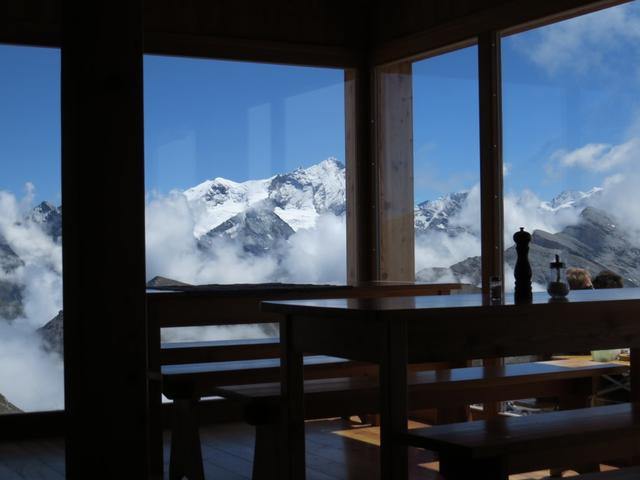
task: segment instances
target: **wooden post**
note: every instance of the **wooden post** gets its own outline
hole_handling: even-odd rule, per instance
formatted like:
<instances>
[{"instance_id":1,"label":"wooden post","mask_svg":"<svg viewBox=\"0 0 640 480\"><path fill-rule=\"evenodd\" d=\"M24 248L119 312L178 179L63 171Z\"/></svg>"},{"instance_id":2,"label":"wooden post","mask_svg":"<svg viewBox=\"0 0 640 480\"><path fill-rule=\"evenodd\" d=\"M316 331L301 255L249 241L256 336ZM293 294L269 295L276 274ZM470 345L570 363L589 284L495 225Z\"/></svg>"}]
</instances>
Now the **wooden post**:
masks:
<instances>
[{"instance_id":1,"label":"wooden post","mask_svg":"<svg viewBox=\"0 0 640 480\"><path fill-rule=\"evenodd\" d=\"M347 283L354 284L377 279L377 243L375 185L375 170L372 155L372 134L373 126L371 90L372 74L368 62L363 62L360 67L345 70L346 181L347 235Z\"/></svg>"},{"instance_id":2,"label":"wooden post","mask_svg":"<svg viewBox=\"0 0 640 480\"><path fill-rule=\"evenodd\" d=\"M504 252L502 144L500 35L493 31L479 36L478 51L479 85L481 184L481 225L482 291L485 298L489 298L489 281L492 276L500 278L502 283L502 297L504 293ZM496 416L501 408L499 401L484 405L484 413L489 417ZM485 359L482 363L486 366L502 365L502 359Z\"/></svg>"},{"instance_id":3,"label":"wooden post","mask_svg":"<svg viewBox=\"0 0 640 480\"><path fill-rule=\"evenodd\" d=\"M407 325L406 320L394 319L394 321L387 320L381 340L383 344L379 367L381 423L380 427L381 447L381 480L408 480L408 447L404 440L407 432L408 405L407 396L407 367L408 357L407 334ZM377 321L372 317L372 322Z\"/></svg>"},{"instance_id":4,"label":"wooden post","mask_svg":"<svg viewBox=\"0 0 640 480\"><path fill-rule=\"evenodd\" d=\"M280 473L283 480L304 480L306 473L305 453L304 400L304 384L303 355L294 348L294 320L288 314L280 323L281 365L281 387L282 399L281 422L282 430L281 434L283 439L280 464L284 471Z\"/></svg>"},{"instance_id":5,"label":"wooden post","mask_svg":"<svg viewBox=\"0 0 640 480\"><path fill-rule=\"evenodd\" d=\"M630 383L631 389L630 402L640 402L640 348L630 348Z\"/></svg>"},{"instance_id":6,"label":"wooden post","mask_svg":"<svg viewBox=\"0 0 640 480\"><path fill-rule=\"evenodd\" d=\"M498 32L487 32L479 37L478 52L479 85L480 133L481 188L481 214L482 222L481 229L482 251L482 291L485 296L489 296L489 279L493 276L500 277L504 288L504 267L503 254L504 250L503 221L503 188L501 94L500 39Z\"/></svg>"},{"instance_id":7,"label":"wooden post","mask_svg":"<svg viewBox=\"0 0 640 480\"><path fill-rule=\"evenodd\" d=\"M400 281L413 282L415 278L414 184L413 167L412 63L407 61L376 68L376 145L378 221L379 229L379 279L387 281Z\"/></svg>"},{"instance_id":8,"label":"wooden post","mask_svg":"<svg viewBox=\"0 0 640 480\"><path fill-rule=\"evenodd\" d=\"M62 161L64 338L66 409L66 477L71 480L128 478L149 479L148 452L148 402L145 273L142 38L142 2L138 0L99 0L94 2L63 2L62 75Z\"/></svg>"}]
</instances>

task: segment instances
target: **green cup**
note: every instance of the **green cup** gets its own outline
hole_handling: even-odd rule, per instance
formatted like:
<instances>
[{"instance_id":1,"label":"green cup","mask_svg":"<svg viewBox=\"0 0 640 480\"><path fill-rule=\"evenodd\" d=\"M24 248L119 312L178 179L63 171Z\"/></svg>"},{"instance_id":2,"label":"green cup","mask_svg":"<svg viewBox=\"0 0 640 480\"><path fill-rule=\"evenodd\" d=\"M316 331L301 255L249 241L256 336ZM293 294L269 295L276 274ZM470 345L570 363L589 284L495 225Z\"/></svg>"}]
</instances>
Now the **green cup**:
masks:
<instances>
[{"instance_id":1,"label":"green cup","mask_svg":"<svg viewBox=\"0 0 640 480\"><path fill-rule=\"evenodd\" d=\"M591 356L593 361L600 362L607 362L612 361L617 359L621 351L620 349L612 349L610 350L601 350L591 351Z\"/></svg>"}]
</instances>

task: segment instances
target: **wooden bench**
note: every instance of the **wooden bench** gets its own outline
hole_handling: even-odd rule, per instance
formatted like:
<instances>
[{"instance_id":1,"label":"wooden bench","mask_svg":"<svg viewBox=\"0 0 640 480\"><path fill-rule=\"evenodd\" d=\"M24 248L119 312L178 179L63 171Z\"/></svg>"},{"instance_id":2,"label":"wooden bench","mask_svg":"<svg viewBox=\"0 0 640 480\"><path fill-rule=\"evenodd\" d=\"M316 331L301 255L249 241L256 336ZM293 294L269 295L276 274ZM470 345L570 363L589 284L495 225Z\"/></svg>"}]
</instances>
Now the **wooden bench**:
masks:
<instances>
[{"instance_id":1,"label":"wooden bench","mask_svg":"<svg viewBox=\"0 0 640 480\"><path fill-rule=\"evenodd\" d=\"M627 403L615 405L557 412L522 417L498 418L475 422L459 423L412 430L406 436L406 441L409 445L436 451L440 457L440 472L448 480L468 479L480 474L484 480L507 480L509 474L525 472L543 468L554 468L628 457L637 456L640 450L640 405Z\"/></svg>"},{"instance_id":2,"label":"wooden bench","mask_svg":"<svg viewBox=\"0 0 640 480\"><path fill-rule=\"evenodd\" d=\"M165 365L274 358L279 356L279 344L277 339L161 343L161 329L218 325L222 326L246 324L269 324L273 332L280 316L260 311L262 300L273 299L329 298L341 297L358 298L411 295L448 295L453 291L468 288L461 284L418 285L394 282L365 282L354 286L291 285L276 284L258 285L219 285L152 288L147 291L147 307L149 327L149 368L151 469L155 475L163 474L163 430L173 416L174 404L162 404L162 383L161 367ZM224 401L204 402L199 403L201 415L199 419L209 422L231 421L242 417L237 405ZM271 379L263 378L262 383ZM234 383L240 383L239 377Z\"/></svg>"},{"instance_id":3,"label":"wooden bench","mask_svg":"<svg viewBox=\"0 0 640 480\"><path fill-rule=\"evenodd\" d=\"M600 364L577 368L562 367L560 362L540 362L499 367L480 367L430 371L415 371L410 374L409 409L440 408L537 396L558 397L563 405L572 407L585 405L585 399L592 393L593 379L601 375L621 373L626 368L620 365ZM276 461L279 457L280 384L276 382L230 386L215 385L200 366L189 373L190 365L180 369L163 369L164 390L177 404L171 453L170 478L181 479L183 475L191 479L202 478L200 446L196 416L196 405L200 397L214 395L238 402L243 406L246 421L256 427L256 442L254 462L254 479L278 478L279 467ZM359 377L305 380L305 414L307 419L378 413L378 380L373 375Z\"/></svg>"},{"instance_id":4,"label":"wooden bench","mask_svg":"<svg viewBox=\"0 0 640 480\"><path fill-rule=\"evenodd\" d=\"M166 342L161 344L160 355L160 365L175 365L179 364L242 360L252 360L270 358L278 358L280 354L280 343L278 337L268 337L268 338L200 341L180 342Z\"/></svg>"}]
</instances>

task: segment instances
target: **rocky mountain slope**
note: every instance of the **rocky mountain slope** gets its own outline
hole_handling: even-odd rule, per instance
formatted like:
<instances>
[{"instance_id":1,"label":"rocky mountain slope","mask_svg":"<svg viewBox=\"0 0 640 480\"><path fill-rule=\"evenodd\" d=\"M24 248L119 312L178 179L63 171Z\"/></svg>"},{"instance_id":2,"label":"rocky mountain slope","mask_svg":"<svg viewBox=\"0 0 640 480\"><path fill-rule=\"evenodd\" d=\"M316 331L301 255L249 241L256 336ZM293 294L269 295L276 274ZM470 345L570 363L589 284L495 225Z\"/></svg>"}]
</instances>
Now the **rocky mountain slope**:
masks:
<instances>
[{"instance_id":1,"label":"rocky mountain slope","mask_svg":"<svg viewBox=\"0 0 640 480\"><path fill-rule=\"evenodd\" d=\"M64 351L63 346L63 327L64 315L61 309L56 316L42 327L37 330L38 334L41 336L45 350L50 351L54 351L62 356Z\"/></svg>"},{"instance_id":2,"label":"rocky mountain slope","mask_svg":"<svg viewBox=\"0 0 640 480\"><path fill-rule=\"evenodd\" d=\"M4 396L0 394L0 415L7 414L17 413L21 413L22 411L17 407L7 400Z\"/></svg>"},{"instance_id":3,"label":"rocky mountain slope","mask_svg":"<svg viewBox=\"0 0 640 480\"><path fill-rule=\"evenodd\" d=\"M45 232L55 241L59 241L62 235L62 207L57 207L51 203L46 201L41 203L32 210L28 216L28 219L33 222L40 225Z\"/></svg>"},{"instance_id":4,"label":"rocky mountain slope","mask_svg":"<svg viewBox=\"0 0 640 480\"><path fill-rule=\"evenodd\" d=\"M568 266L585 268L594 276L603 270L610 269L623 276L626 286L640 286L640 248L632 240L632 235L618 226L619 224L612 215L593 207L586 207L580 212L578 223L566 227L558 233L551 233L536 229L532 234L532 241L530 247L529 258L533 274L532 280L541 285L546 285L549 266L555 254L559 253ZM417 272L418 281L431 281L444 275L449 275L458 281L480 284L480 257L470 257L447 268L432 269L428 268ZM515 248L511 246L505 252L505 261L513 269L516 259Z\"/></svg>"},{"instance_id":5,"label":"rocky mountain slope","mask_svg":"<svg viewBox=\"0 0 640 480\"><path fill-rule=\"evenodd\" d=\"M22 315L24 310L22 302L23 298L23 287L11 281L0 278L0 317L8 320L12 320ZM24 265L24 263L10 246L2 235L0 235L0 271L4 274L11 274L15 269Z\"/></svg>"}]
</instances>

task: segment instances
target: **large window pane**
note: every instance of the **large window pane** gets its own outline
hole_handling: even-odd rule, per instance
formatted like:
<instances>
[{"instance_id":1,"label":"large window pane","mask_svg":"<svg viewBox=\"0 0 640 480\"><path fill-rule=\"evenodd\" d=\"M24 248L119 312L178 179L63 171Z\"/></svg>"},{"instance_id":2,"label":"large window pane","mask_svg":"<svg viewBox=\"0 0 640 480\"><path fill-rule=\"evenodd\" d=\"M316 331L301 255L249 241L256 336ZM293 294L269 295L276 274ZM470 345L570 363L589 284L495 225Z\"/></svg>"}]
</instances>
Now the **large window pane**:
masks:
<instances>
[{"instance_id":1,"label":"large window pane","mask_svg":"<svg viewBox=\"0 0 640 480\"><path fill-rule=\"evenodd\" d=\"M146 56L144 61L145 75L145 146L147 205L146 212L147 278L150 285L199 284L254 284L259 283L346 284L346 271L344 70L170 57ZM210 338L262 335L265 331L259 327L217 328L206 334ZM182 330L181 338L196 339L204 335L200 329Z\"/></svg>"},{"instance_id":2,"label":"large window pane","mask_svg":"<svg viewBox=\"0 0 640 480\"><path fill-rule=\"evenodd\" d=\"M30 411L62 409L64 405L62 346L62 289L60 159L60 63L58 50L8 46L0 46L0 179L0 414Z\"/></svg>"},{"instance_id":3,"label":"large window pane","mask_svg":"<svg viewBox=\"0 0 640 480\"><path fill-rule=\"evenodd\" d=\"M504 38L502 48L505 185L505 242L513 246L512 235L522 225L533 233L531 252L534 286L539 289L544 289L550 262L558 252L569 267L586 269L593 279L605 269L623 277L624 286L640 286L639 198L640 130L640 9L637 1ZM507 286L512 288L515 251L508 247L506 255Z\"/></svg>"},{"instance_id":4,"label":"large window pane","mask_svg":"<svg viewBox=\"0 0 640 480\"><path fill-rule=\"evenodd\" d=\"M417 282L462 282L480 286L481 282L480 260L479 137L477 47L473 46L413 63L414 178L415 204L415 265Z\"/></svg>"}]
</instances>

